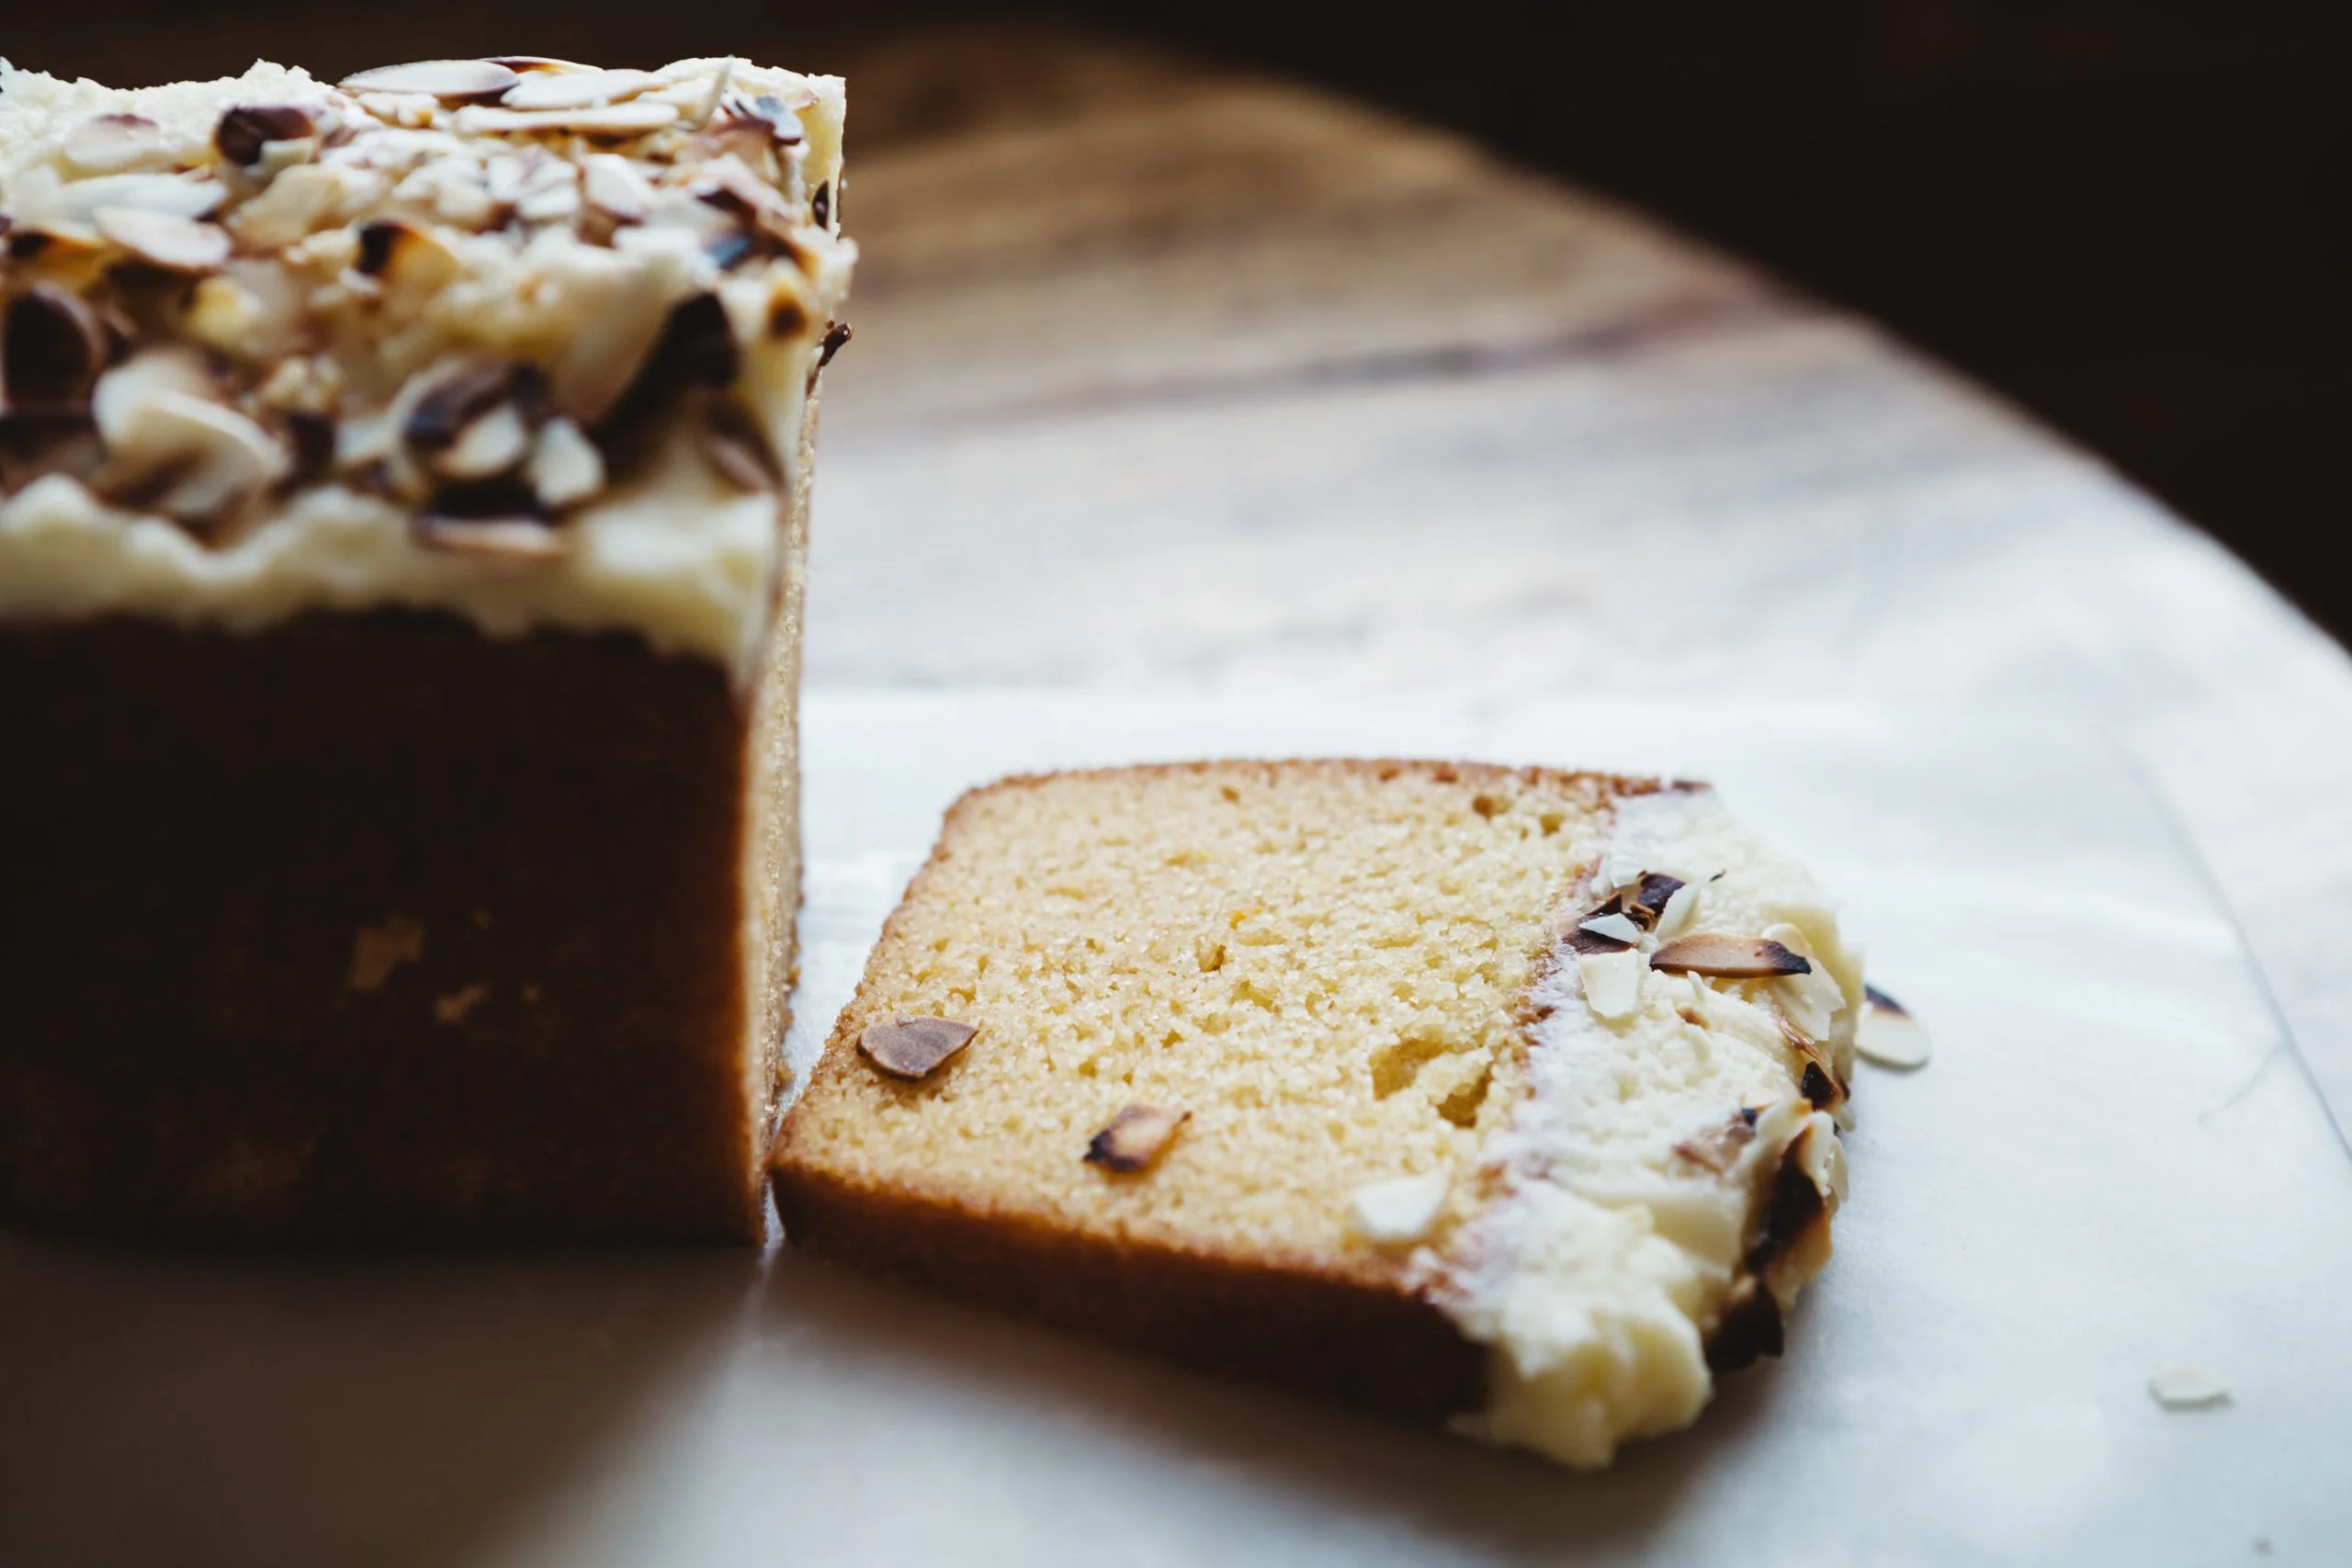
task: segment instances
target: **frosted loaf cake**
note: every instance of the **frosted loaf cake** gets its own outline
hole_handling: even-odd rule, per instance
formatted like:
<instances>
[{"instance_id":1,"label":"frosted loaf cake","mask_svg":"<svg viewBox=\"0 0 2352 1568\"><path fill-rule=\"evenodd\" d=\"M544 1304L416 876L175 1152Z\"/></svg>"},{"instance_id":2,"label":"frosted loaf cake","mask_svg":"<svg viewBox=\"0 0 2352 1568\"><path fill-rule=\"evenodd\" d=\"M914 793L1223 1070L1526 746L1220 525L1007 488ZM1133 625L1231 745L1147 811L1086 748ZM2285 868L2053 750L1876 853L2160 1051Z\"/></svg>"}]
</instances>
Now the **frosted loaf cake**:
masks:
<instances>
[{"instance_id":1,"label":"frosted loaf cake","mask_svg":"<svg viewBox=\"0 0 2352 1568\"><path fill-rule=\"evenodd\" d=\"M725 60L684 61L650 73L521 58L389 66L330 85L266 62L237 78L124 91L0 67L0 716L9 734L0 796L0 1214L106 1229L236 1238L746 1237L758 1235L757 1154L773 1122L798 886L794 717L816 378L835 347L854 248L840 236L842 83Z\"/></svg>"},{"instance_id":2,"label":"frosted loaf cake","mask_svg":"<svg viewBox=\"0 0 2352 1568\"><path fill-rule=\"evenodd\" d=\"M1807 876L1736 825L1705 787L1467 764L1234 761L1012 779L964 797L887 930L804 1097L786 1117L772 1161L788 1241L852 1263L1208 1367L1309 1387L1588 1467L1607 1463L1623 1440L1686 1426L1709 1399L1714 1374L1781 1348L1782 1314L1824 1260L1845 1177L1838 1134L1862 980L1827 905Z\"/></svg>"}]
</instances>

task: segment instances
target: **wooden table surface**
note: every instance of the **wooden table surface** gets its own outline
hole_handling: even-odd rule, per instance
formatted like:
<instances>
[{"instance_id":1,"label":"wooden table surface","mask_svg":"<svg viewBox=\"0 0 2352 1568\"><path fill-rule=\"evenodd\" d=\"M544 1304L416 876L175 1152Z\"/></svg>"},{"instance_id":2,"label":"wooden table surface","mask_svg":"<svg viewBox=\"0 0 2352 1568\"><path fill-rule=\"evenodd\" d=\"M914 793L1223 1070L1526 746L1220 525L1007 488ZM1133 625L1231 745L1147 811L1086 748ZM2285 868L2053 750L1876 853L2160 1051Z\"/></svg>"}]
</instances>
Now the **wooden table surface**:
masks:
<instances>
[{"instance_id":1,"label":"wooden table surface","mask_svg":"<svg viewBox=\"0 0 2352 1568\"><path fill-rule=\"evenodd\" d=\"M808 678L825 685L1029 684L1228 690L1448 690L1852 700L1933 713L1965 708L2097 728L2136 754L2215 876L2340 1127L2352 1123L2352 672L2344 652L2229 555L2102 466L1873 328L1593 196L1519 172L1458 140L1300 86L1048 32L999 29L916 36L835 57L853 85L846 224L864 248L850 347L829 373L817 506Z\"/></svg>"},{"instance_id":2,"label":"wooden table surface","mask_svg":"<svg viewBox=\"0 0 2352 1568\"><path fill-rule=\"evenodd\" d=\"M266 6L265 17L157 13L135 28L96 29L70 11L32 17L14 48L20 63L130 83L234 69L261 51L334 74L403 57L533 48L618 64L728 48L851 79L847 224L863 247L851 344L827 376L808 670L812 682L1636 694L1849 699L1938 713L1966 707L2098 728L2136 754L2212 871L2341 1129L2352 1109L2352 662L2238 561L2102 466L1873 328L1593 196L1519 172L1454 138L1291 84L1027 27L928 30L868 43L808 36L787 16L741 35L730 21L588 3L518 39L503 15L466 0L419 0L390 11Z\"/></svg>"}]
</instances>

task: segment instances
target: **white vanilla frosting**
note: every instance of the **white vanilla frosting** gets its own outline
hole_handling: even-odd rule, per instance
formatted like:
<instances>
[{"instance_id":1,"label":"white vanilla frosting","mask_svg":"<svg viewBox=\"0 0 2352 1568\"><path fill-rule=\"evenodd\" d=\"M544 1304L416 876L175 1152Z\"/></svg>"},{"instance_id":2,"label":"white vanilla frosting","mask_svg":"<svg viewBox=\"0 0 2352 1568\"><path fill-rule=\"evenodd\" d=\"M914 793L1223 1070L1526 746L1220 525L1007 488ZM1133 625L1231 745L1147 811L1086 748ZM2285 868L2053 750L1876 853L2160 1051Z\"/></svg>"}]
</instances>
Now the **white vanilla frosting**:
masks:
<instances>
[{"instance_id":1,"label":"white vanilla frosting","mask_svg":"<svg viewBox=\"0 0 2352 1568\"><path fill-rule=\"evenodd\" d=\"M1622 799L1609 845L1576 914L1650 872L1677 877L1693 893L1637 941L1631 1000L1603 1018L1585 998L1585 968L1564 948L1536 985L1526 1098L1482 1154L1496 1197L1424 1270L1431 1296L1472 1340L1491 1347L1488 1409L1460 1423L1470 1436L1533 1449L1573 1466L1606 1465L1623 1439L1675 1429L1692 1421L1712 1393L1706 1339L1740 1292L1766 1290L1783 1306L1826 1254L1826 1244L1758 1263L1766 1279L1747 1280L1764 1208L1785 1159L1803 1171L1833 1209L1845 1180L1832 1117L1799 1091L1807 1061L1817 1058L1841 1086L1847 1080L1862 989L1857 956L1840 944L1834 912L1806 874L1739 828L1708 789L1678 789ZM1810 975L1734 981L1653 971L1646 961L1668 939L1711 932L1775 939L1811 960ZM1791 1039L1784 1022L1811 1035L1812 1054Z\"/></svg>"},{"instance_id":2,"label":"white vanilla frosting","mask_svg":"<svg viewBox=\"0 0 2352 1568\"><path fill-rule=\"evenodd\" d=\"M0 213L6 219L0 428L0 620L72 619L117 613L251 630L306 611L398 607L453 611L502 636L541 626L638 631L656 647L751 668L788 570L782 501L801 484L801 417L855 257L838 231L842 84L728 60L684 61L648 73L514 60L426 63L329 84L265 62L236 78L123 91L0 67Z\"/></svg>"}]
</instances>

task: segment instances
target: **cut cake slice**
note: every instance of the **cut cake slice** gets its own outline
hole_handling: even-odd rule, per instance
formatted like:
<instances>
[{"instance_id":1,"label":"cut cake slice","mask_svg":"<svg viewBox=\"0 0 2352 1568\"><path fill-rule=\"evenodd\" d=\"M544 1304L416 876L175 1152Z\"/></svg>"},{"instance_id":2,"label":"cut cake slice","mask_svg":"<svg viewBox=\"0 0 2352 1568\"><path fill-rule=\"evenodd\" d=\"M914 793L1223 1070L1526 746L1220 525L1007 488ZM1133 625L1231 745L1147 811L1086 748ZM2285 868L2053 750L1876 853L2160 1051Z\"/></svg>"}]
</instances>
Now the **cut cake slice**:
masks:
<instances>
[{"instance_id":1,"label":"cut cake slice","mask_svg":"<svg viewBox=\"0 0 2352 1568\"><path fill-rule=\"evenodd\" d=\"M1227 761L1013 778L964 796L886 931L771 1158L788 1241L860 1267L1215 1370L1311 1388L1583 1466L1606 1464L1621 1441L1691 1422L1721 1371L1781 1348L1781 1314L1824 1260L1844 1178L1838 1131L1862 981L1815 885L1736 825L1705 786L1479 765L1388 761Z\"/></svg>"},{"instance_id":2,"label":"cut cake slice","mask_svg":"<svg viewBox=\"0 0 2352 1568\"><path fill-rule=\"evenodd\" d=\"M722 59L627 72L517 57L388 66L331 85L264 62L237 78L124 91L0 67L0 1218L109 1232L233 1240L757 1239L765 1223L760 1157L775 1122L798 892L795 714L815 389L855 252L839 234L842 83Z\"/></svg>"}]
</instances>

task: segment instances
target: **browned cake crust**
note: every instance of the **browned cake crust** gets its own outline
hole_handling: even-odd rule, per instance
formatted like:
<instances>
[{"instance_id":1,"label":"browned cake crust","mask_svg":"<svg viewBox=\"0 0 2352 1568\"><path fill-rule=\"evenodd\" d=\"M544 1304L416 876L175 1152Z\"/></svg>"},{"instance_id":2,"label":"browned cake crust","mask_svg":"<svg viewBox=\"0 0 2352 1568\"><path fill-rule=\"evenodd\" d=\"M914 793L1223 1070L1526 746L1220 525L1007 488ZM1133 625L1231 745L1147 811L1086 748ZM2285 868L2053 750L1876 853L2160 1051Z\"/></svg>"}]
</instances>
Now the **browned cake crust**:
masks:
<instances>
[{"instance_id":1,"label":"browned cake crust","mask_svg":"<svg viewBox=\"0 0 2352 1568\"><path fill-rule=\"evenodd\" d=\"M114 1233L237 1241L745 1240L762 1233L752 1156L775 1103L772 1073L744 1070L747 1009L780 1028L795 901L787 886L746 975L741 872L747 850L776 878L794 875L790 822L747 820L746 770L752 747L789 757L789 702L736 693L717 663L655 654L637 637L548 631L497 640L447 615L386 612L311 615L250 636L116 618L70 626L0 626L0 1218Z\"/></svg>"},{"instance_id":2,"label":"browned cake crust","mask_svg":"<svg viewBox=\"0 0 2352 1568\"><path fill-rule=\"evenodd\" d=\"M785 1162L776 1166L774 1193L790 1243L865 1271L1212 1372L1305 1391L1369 1409L1430 1423L1478 1408L1485 1403L1485 1351L1466 1341L1441 1311L1399 1286L1305 1267L1278 1270L1207 1253L1104 1242L1023 1216L995 1216L958 1204L931 1201Z\"/></svg>"},{"instance_id":3,"label":"browned cake crust","mask_svg":"<svg viewBox=\"0 0 2352 1568\"><path fill-rule=\"evenodd\" d=\"M1282 1264L1086 1235L1037 1219L910 1193L887 1178L869 1183L795 1153L789 1113L769 1156L775 1203L791 1245L882 1276L1209 1371L1310 1392L1358 1406L1430 1423L1482 1408L1487 1401L1487 1353L1405 1280L1399 1259L1293 1258ZM1479 763L1373 759L1245 764L1272 778L1295 769L1337 769L1384 781L1407 773L1445 783L1550 787L1592 802L1658 790L1658 780ZM1237 765L1186 762L1009 778L967 794L948 809L939 841L888 925L894 928L951 849L966 805L989 791L1021 790L1058 778L1204 774ZM855 1034L869 1021L854 1003L838 1020L815 1076L861 1074Z\"/></svg>"}]
</instances>

